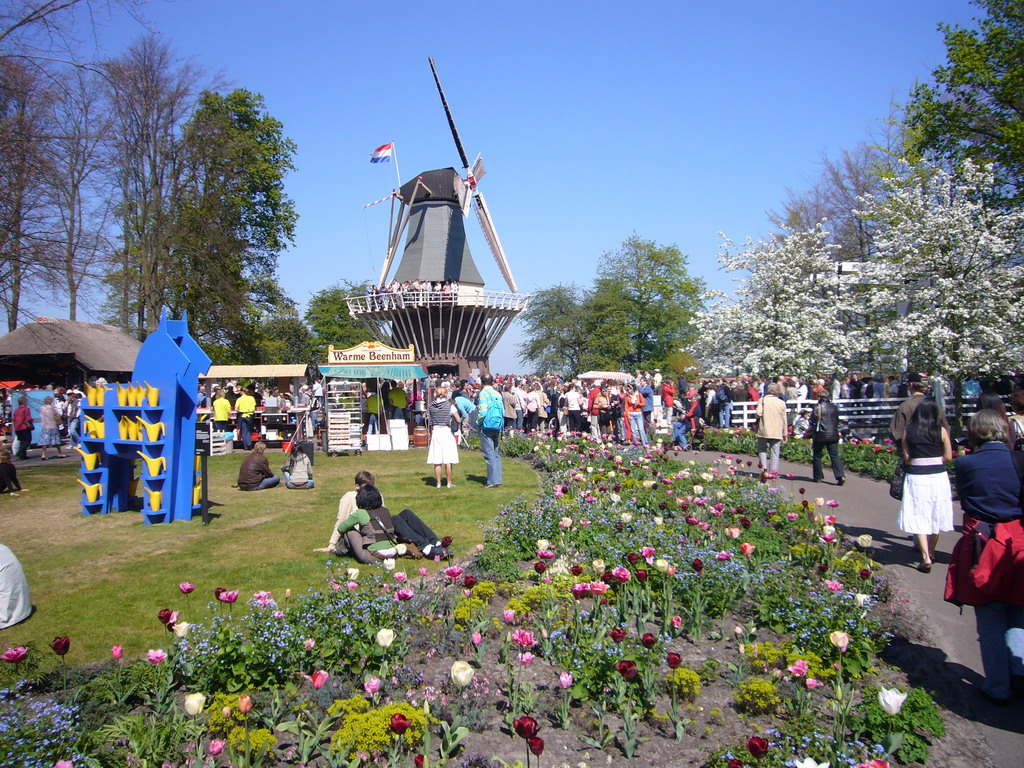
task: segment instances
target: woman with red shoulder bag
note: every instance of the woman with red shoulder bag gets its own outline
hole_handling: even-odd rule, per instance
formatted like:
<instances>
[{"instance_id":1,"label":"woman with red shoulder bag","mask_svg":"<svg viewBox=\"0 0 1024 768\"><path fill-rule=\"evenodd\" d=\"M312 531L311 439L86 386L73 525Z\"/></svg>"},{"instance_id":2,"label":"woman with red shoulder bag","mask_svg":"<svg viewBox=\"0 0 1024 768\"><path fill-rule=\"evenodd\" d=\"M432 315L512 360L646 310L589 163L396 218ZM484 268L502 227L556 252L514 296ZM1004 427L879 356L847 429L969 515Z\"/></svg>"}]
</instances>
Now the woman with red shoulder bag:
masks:
<instances>
[{"instance_id":1,"label":"woman with red shoulder bag","mask_svg":"<svg viewBox=\"0 0 1024 768\"><path fill-rule=\"evenodd\" d=\"M1021 507L1022 479L1024 475L1024 456L1007 448L1006 415L984 408L971 418L969 434L974 451L956 459L956 486L964 515L963 534L954 548L947 576L945 599L958 605L973 604L985 677L981 691L983 696L998 704L1007 704L1014 694L1024 694L1024 659L1012 650L1024 634L1024 530Z\"/></svg>"}]
</instances>

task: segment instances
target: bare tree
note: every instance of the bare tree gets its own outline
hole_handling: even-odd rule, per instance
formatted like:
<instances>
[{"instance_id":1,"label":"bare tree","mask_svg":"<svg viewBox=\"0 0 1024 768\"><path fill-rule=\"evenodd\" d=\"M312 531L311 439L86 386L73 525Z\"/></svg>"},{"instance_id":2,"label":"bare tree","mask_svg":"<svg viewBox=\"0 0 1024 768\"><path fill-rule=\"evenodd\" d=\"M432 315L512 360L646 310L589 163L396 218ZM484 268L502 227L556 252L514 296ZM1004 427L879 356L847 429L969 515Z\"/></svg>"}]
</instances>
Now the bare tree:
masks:
<instances>
[{"instance_id":1,"label":"bare tree","mask_svg":"<svg viewBox=\"0 0 1024 768\"><path fill-rule=\"evenodd\" d=\"M80 291L88 279L95 278L101 261L110 249L106 231L112 210L110 185L104 173L105 147L110 121L97 76L85 70L75 68L61 77L50 111L53 134L47 146L52 173L51 188L56 242L53 257L52 285L56 294L66 298L69 319L76 320Z\"/></svg>"},{"instance_id":2,"label":"bare tree","mask_svg":"<svg viewBox=\"0 0 1024 768\"><path fill-rule=\"evenodd\" d=\"M53 241L49 228L47 186L50 173L45 148L47 132L46 115L50 94L43 87L36 71L15 60L0 58L0 165L4 170L0 177L0 298L9 331L18 326L23 301L33 279L44 272L45 257Z\"/></svg>"},{"instance_id":3,"label":"bare tree","mask_svg":"<svg viewBox=\"0 0 1024 768\"><path fill-rule=\"evenodd\" d=\"M117 267L110 275L111 296L117 303L115 311L120 324L142 338L157 326L169 285L168 267L173 246L173 223L183 163L180 131L196 104L202 70L177 58L168 45L149 35L134 43L125 54L105 64L112 108L111 137L111 162L120 199L116 211L121 224L121 246Z\"/></svg>"}]
</instances>

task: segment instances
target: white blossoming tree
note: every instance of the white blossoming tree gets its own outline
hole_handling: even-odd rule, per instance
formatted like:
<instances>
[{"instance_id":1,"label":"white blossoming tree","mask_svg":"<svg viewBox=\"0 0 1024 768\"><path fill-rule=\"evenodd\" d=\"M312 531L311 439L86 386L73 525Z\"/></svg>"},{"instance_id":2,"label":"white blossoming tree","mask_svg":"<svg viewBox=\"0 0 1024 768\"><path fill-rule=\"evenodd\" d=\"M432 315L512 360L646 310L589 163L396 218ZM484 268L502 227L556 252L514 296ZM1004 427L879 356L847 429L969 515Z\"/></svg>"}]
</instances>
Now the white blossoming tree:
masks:
<instances>
[{"instance_id":1,"label":"white blossoming tree","mask_svg":"<svg viewBox=\"0 0 1024 768\"><path fill-rule=\"evenodd\" d=\"M810 230L789 232L760 241L749 240L739 249L727 237L718 256L722 270L744 273L733 296L714 291L706 297L712 301L709 310L696 316L694 322L700 339L687 349L699 360L705 373L723 375L735 372L767 376L782 374L831 373L844 370L846 361L855 353L854 338L843 330L854 308L855 297L840 284L835 255L836 246L830 243L828 234L821 225Z\"/></svg>"},{"instance_id":2,"label":"white blossoming tree","mask_svg":"<svg viewBox=\"0 0 1024 768\"><path fill-rule=\"evenodd\" d=\"M1021 303L1024 211L1001 211L986 203L993 195L995 182L992 169L967 162L954 174L936 166L902 164L888 181L885 197L865 197L863 216L876 222L876 258L862 278L872 289L863 293L867 314L878 322L868 330L874 344L903 353L909 369L939 373L953 379L958 402L962 378L972 373L1003 373L1020 366L1024 329Z\"/></svg>"}]
</instances>

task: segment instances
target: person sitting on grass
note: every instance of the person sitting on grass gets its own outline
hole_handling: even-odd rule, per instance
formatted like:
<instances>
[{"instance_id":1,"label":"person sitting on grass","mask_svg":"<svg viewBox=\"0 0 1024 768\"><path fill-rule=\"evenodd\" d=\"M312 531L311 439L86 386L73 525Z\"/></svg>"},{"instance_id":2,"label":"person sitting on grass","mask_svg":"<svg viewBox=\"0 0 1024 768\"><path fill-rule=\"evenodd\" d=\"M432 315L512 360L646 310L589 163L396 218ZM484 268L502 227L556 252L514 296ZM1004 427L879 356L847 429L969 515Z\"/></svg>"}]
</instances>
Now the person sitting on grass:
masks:
<instances>
[{"instance_id":1,"label":"person sitting on grass","mask_svg":"<svg viewBox=\"0 0 1024 768\"><path fill-rule=\"evenodd\" d=\"M365 486L375 486L375 478L372 473L362 470L356 474L354 480L355 488L343 494L339 502L338 512L336 521L332 528L332 535L327 547L313 549L318 552L328 552L332 554L345 554L347 550L343 542L339 545L342 535L339 529L343 522L356 511L356 498L358 490Z\"/></svg>"},{"instance_id":2,"label":"person sitting on grass","mask_svg":"<svg viewBox=\"0 0 1024 768\"><path fill-rule=\"evenodd\" d=\"M383 499L378 489L372 485L363 485L356 493L356 510L338 525L347 552L361 563L368 564L399 556L400 552L390 511L383 506Z\"/></svg>"},{"instance_id":3,"label":"person sitting on grass","mask_svg":"<svg viewBox=\"0 0 1024 768\"><path fill-rule=\"evenodd\" d=\"M27 489L21 487L17 477L16 469L11 460L11 453L5 448L0 448L0 493L9 493L13 496L17 496L18 492L27 491Z\"/></svg>"},{"instance_id":4,"label":"person sitting on grass","mask_svg":"<svg viewBox=\"0 0 1024 768\"><path fill-rule=\"evenodd\" d=\"M270 468L269 463L264 454L267 448L266 442L258 441L243 461L239 471L238 486L242 491L259 491L277 486L280 482L280 477L274 474Z\"/></svg>"},{"instance_id":5,"label":"person sitting on grass","mask_svg":"<svg viewBox=\"0 0 1024 768\"><path fill-rule=\"evenodd\" d=\"M288 460L282 468L286 489L312 489L314 485L312 465L309 458L305 454L301 445L296 444L293 447Z\"/></svg>"}]
</instances>

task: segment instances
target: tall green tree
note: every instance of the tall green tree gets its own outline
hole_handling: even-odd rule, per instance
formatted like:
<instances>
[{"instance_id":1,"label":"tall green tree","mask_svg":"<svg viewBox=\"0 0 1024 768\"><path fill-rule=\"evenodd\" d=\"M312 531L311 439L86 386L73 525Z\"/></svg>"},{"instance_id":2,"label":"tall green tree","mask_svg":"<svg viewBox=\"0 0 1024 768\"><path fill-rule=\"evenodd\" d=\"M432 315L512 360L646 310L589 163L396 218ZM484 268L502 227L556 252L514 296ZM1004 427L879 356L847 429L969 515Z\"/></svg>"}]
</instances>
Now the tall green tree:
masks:
<instances>
[{"instance_id":1,"label":"tall green tree","mask_svg":"<svg viewBox=\"0 0 1024 768\"><path fill-rule=\"evenodd\" d=\"M947 63L934 71L934 84L919 84L913 92L906 116L911 147L933 160L945 160L950 166L959 167L969 158L980 164L994 163L997 184L996 193L1008 207L1019 206L1024 200L1024 3L1019 0L973 0L987 15L979 21L977 30L953 25L940 25L947 49Z\"/></svg>"},{"instance_id":2,"label":"tall green tree","mask_svg":"<svg viewBox=\"0 0 1024 768\"><path fill-rule=\"evenodd\" d=\"M689 321L701 307L705 288L703 280L689 275L686 258L675 245L661 245L634 235L623 242L618 250L605 253L599 265L595 293L618 294L624 309L621 327L629 341L619 364L625 369L665 365L670 354L689 343L696 333ZM604 328L608 333L619 330L617 326Z\"/></svg>"},{"instance_id":3,"label":"tall green tree","mask_svg":"<svg viewBox=\"0 0 1024 768\"><path fill-rule=\"evenodd\" d=\"M188 310L200 342L243 348L254 343L245 336L262 331L248 319L273 307L283 307L276 280L277 258L293 238L297 214L284 189L284 177L293 167L294 143L284 135L282 123L266 113L262 97L242 88L226 94L202 92L198 106L182 132L182 170L173 218L173 257L169 265L166 302L176 315Z\"/></svg>"},{"instance_id":4,"label":"tall green tree","mask_svg":"<svg viewBox=\"0 0 1024 768\"><path fill-rule=\"evenodd\" d=\"M555 371L565 373L576 374L586 370L582 367L587 351L587 292L578 286L560 284L536 292L532 295L528 308L520 318L526 340L520 347L518 355L520 361L525 364L532 364L537 372Z\"/></svg>"},{"instance_id":5,"label":"tall green tree","mask_svg":"<svg viewBox=\"0 0 1024 768\"><path fill-rule=\"evenodd\" d=\"M363 294L363 285L345 281L341 281L313 294L308 303L304 318L312 334L312 348L317 361L326 361L327 347L331 345L338 347L352 347L371 338L369 329L350 315L344 298Z\"/></svg>"}]
</instances>

